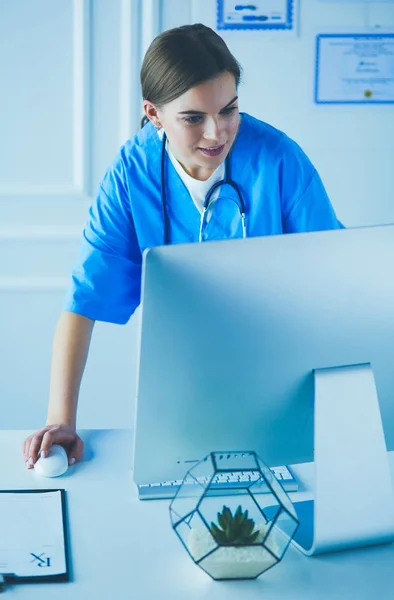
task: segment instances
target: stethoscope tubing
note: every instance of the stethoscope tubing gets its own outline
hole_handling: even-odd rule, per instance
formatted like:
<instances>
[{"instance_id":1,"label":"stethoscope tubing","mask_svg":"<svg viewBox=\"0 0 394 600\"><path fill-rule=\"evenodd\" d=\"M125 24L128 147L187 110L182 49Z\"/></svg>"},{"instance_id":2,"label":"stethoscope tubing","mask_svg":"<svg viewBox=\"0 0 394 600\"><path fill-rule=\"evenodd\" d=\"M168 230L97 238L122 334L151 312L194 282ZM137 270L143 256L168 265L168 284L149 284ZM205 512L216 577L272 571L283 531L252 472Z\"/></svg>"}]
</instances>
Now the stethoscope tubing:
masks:
<instances>
[{"instance_id":1,"label":"stethoscope tubing","mask_svg":"<svg viewBox=\"0 0 394 600\"><path fill-rule=\"evenodd\" d=\"M247 237L246 224L246 216L245 204L242 197L242 194L238 186L231 178L231 166L230 164L231 150L225 161L225 178L215 183L211 188L205 197L200 221L199 236L198 241L201 243L208 210L213 205L216 200L211 199L215 191L220 187L224 185L228 185L234 189L237 196L237 200L230 198L237 205L240 212L242 229L242 235L244 239ZM164 132L162 141L161 158L161 195L164 225L164 245L170 244L169 233L169 223L167 202L166 193L165 168L166 152L166 142L167 138Z\"/></svg>"}]
</instances>

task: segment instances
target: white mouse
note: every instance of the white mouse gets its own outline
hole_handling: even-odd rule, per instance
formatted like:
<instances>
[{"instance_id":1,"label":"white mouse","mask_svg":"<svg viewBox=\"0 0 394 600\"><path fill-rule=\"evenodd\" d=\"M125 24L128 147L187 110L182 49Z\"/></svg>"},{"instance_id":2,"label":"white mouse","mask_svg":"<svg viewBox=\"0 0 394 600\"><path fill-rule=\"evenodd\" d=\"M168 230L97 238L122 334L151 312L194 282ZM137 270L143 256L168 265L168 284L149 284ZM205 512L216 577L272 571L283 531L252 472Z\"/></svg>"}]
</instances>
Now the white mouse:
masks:
<instances>
[{"instance_id":1,"label":"white mouse","mask_svg":"<svg viewBox=\"0 0 394 600\"><path fill-rule=\"evenodd\" d=\"M45 477L57 477L62 475L68 470L68 457L65 449L61 445L53 444L50 449L48 456L44 458L39 457L34 466L34 471L39 475Z\"/></svg>"}]
</instances>

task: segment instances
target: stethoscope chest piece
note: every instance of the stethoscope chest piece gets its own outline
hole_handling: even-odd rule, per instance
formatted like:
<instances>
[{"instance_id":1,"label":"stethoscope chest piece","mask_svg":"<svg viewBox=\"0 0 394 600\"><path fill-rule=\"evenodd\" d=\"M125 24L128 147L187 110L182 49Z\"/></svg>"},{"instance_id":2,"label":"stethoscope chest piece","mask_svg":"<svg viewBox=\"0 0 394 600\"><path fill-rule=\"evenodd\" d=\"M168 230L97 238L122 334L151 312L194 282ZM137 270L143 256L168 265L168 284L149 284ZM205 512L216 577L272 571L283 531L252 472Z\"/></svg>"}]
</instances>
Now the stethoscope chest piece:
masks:
<instances>
[{"instance_id":1,"label":"stethoscope chest piece","mask_svg":"<svg viewBox=\"0 0 394 600\"><path fill-rule=\"evenodd\" d=\"M241 217L242 235L244 239L247 237L246 224L246 213L245 206L239 186L231 179L230 162L231 151L226 158L225 165L225 178L215 183L208 192L205 198L201 215L198 241L202 243L204 229L207 223L208 211L213 208L216 199L214 196L215 192L221 187L228 186L235 191L235 197L229 197L229 200L233 201L237 206ZM164 224L164 241L165 245L170 244L169 227L169 221L167 207L165 166L166 154L166 135L164 132L162 141L161 158L161 196Z\"/></svg>"}]
</instances>

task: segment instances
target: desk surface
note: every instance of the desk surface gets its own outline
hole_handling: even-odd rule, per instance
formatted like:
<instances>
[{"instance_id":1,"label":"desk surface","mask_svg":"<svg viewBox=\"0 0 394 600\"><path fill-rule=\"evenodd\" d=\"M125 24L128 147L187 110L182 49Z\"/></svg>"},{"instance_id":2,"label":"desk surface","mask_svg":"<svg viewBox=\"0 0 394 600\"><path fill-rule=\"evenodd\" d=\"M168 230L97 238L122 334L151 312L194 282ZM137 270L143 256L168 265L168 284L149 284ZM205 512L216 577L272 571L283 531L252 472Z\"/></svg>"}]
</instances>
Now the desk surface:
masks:
<instances>
[{"instance_id":1,"label":"desk surface","mask_svg":"<svg viewBox=\"0 0 394 600\"><path fill-rule=\"evenodd\" d=\"M303 555L291 546L281 563L256 580L249 581L215 582L192 562L171 527L168 508L169 501L138 501L131 474L132 434L131 430L91 430L80 432L86 444L84 461L70 468L65 476L57 479L43 479L25 468L21 452L22 442L31 431L0 431L0 468L2 489L44 488L64 487L67 491L71 553L71 582L59 584L34 584L14 586L7 591L7 596L32 600L81 598L100 600L143 598L147 600L328 600L392 600L394 587L394 545L363 549L310 558ZM308 491L311 485L312 465L302 465L294 469ZM297 499L310 496L310 491L296 493ZM394 473L394 453L390 454L390 462Z\"/></svg>"}]
</instances>

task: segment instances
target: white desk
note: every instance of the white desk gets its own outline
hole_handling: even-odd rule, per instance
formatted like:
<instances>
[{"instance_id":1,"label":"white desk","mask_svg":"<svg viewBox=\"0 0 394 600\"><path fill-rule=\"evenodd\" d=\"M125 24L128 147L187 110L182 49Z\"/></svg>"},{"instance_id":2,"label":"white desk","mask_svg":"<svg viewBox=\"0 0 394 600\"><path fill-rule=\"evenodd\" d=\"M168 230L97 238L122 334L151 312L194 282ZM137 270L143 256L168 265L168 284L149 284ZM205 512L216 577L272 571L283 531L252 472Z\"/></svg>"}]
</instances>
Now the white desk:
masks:
<instances>
[{"instance_id":1,"label":"white desk","mask_svg":"<svg viewBox=\"0 0 394 600\"><path fill-rule=\"evenodd\" d=\"M31 431L0 431L0 469L2 489L45 488L63 487L67 490L72 582L59 584L31 584L15 586L7 590L5 598L11 597L28 599L123 600L142 598L148 600L372 600L392 600L394 596L394 545L350 551L313 558L305 557L291 546L281 563L256 580L249 581L215 582L193 563L171 527L168 508L169 501L138 501L131 474L132 434L130 430L93 430L80 432L86 444L85 461L71 468L65 476L57 479L41 479L25 468L21 452L22 442ZM294 469L309 487L311 479L311 464ZM297 497L309 497L308 492L298 492ZM390 460L394 473L394 453L390 453Z\"/></svg>"}]
</instances>

